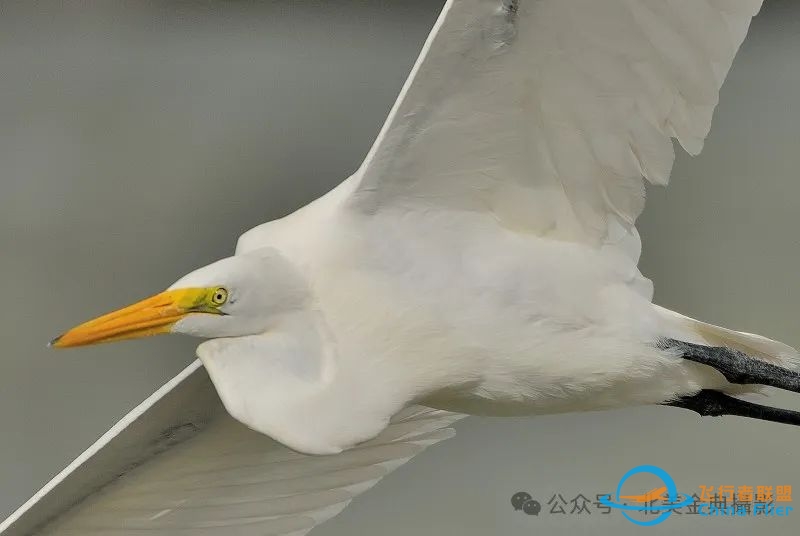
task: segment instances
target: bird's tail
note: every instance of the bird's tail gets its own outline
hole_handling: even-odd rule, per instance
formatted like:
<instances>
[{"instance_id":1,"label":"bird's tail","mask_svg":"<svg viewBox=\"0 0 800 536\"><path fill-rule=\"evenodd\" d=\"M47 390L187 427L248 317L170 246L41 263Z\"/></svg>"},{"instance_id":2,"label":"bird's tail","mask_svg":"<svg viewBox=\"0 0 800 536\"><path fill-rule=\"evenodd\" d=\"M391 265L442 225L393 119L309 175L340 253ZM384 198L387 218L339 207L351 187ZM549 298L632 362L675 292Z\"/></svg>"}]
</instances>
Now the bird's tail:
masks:
<instances>
[{"instance_id":1,"label":"bird's tail","mask_svg":"<svg viewBox=\"0 0 800 536\"><path fill-rule=\"evenodd\" d=\"M731 348L756 359L793 370L800 370L800 355L792 346L755 334L737 331L699 321L662 307L654 305L658 312L678 329L694 334L702 340L691 341L705 344L710 346Z\"/></svg>"}]
</instances>

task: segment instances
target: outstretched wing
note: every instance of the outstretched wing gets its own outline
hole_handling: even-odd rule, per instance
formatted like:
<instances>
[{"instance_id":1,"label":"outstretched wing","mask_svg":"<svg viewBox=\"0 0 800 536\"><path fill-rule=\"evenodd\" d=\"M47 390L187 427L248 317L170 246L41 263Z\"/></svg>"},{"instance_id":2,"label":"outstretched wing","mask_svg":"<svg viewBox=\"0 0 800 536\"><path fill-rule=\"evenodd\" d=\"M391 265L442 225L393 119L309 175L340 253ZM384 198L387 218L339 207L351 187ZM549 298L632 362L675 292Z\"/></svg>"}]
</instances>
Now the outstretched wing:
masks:
<instances>
[{"instance_id":1,"label":"outstretched wing","mask_svg":"<svg viewBox=\"0 0 800 536\"><path fill-rule=\"evenodd\" d=\"M408 210L432 207L485 214L511 229L551 237L601 245L610 240L625 240L638 257L638 238L629 234L644 205L643 177L655 184L667 184L674 158L672 137L690 153L699 153L709 129L719 90L761 0L448 0L379 136L358 172L351 179L354 205L370 213L390 207Z\"/></svg>"},{"instance_id":2,"label":"outstretched wing","mask_svg":"<svg viewBox=\"0 0 800 536\"><path fill-rule=\"evenodd\" d=\"M309 456L294 452L265 436L247 429L226 414L206 373L197 361L118 423L110 431L1 525L2 536L42 535L109 536L190 535L194 536L301 535L340 512L354 497L376 484L381 478L429 446L454 435L448 426L464 416L417 406L402 411L378 437L340 454L328 456Z\"/></svg>"}]
</instances>

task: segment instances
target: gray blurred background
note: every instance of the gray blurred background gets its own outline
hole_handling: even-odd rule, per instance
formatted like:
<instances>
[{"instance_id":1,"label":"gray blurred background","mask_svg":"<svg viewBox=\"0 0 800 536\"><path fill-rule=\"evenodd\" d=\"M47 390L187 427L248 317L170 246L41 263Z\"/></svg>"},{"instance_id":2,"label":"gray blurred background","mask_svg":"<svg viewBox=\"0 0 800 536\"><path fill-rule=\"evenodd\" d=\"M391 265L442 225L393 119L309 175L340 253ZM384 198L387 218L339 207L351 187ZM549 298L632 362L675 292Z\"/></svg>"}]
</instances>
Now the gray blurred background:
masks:
<instances>
[{"instance_id":1,"label":"gray blurred background","mask_svg":"<svg viewBox=\"0 0 800 536\"><path fill-rule=\"evenodd\" d=\"M230 253L240 232L291 211L331 188L356 168L374 138L441 7L442 1L285 1L0 3L0 270L3 304L0 308L0 519L8 514L136 404L192 360L196 340L168 337L62 352L47 351L46 341L71 325L164 288L185 272ZM359 534L576 534L590 527L596 534L683 533L788 535L800 533L800 429L733 418L704 419L674 408L640 408L622 411L523 419L470 419L457 426L458 437L432 450L391 476L314 534L324 536ZM790 0L772 0L756 19L726 84L705 151L697 158L678 157L670 189L652 189L640 227L644 242L642 271L656 282L656 302L703 320L766 335L799 347L797 267L800 261L797 227L800 204L800 5ZM550 514L546 502L558 492L566 499L612 492L623 473L641 463L655 463L670 472L683 492L704 485L795 485L797 512L784 519L723 519L676 515L656 528L642 529L614 514ZM546 507L539 517L514 512L509 501L515 491L528 491ZM800 409L800 398L772 396L772 403Z\"/></svg>"}]
</instances>

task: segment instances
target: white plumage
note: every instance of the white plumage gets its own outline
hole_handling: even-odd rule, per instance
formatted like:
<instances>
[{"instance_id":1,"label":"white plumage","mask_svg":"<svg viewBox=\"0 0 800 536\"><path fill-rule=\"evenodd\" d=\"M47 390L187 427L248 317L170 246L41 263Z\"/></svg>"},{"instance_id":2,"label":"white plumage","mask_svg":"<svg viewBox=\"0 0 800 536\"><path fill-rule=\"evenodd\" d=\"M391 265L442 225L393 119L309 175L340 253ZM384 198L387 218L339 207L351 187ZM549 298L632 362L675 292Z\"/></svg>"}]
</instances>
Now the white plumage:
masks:
<instances>
[{"instance_id":1,"label":"white plumage","mask_svg":"<svg viewBox=\"0 0 800 536\"><path fill-rule=\"evenodd\" d=\"M330 193L288 217L253 228L240 238L234 255L189 274L155 297L74 329L54 341L54 346L70 346L168 331L209 337L197 351L226 409L235 419L299 452L334 455L316 459L286 450L220 415L204 420L190 440L155 457L56 521L45 534L171 534L191 529L193 534L303 534L332 515L391 468L447 434L439 430L464 413L503 415L554 413L667 402L706 389L735 393L756 389L731 383L715 369L685 359L660 342L668 340L734 348L766 362L794 366L798 355L792 348L765 338L707 325L651 304L652 285L636 268L641 247L634 223L644 205L644 182L666 184L674 160L672 137L693 155L701 151L722 82L761 0L449 0L443 10L381 132L359 170ZM11 530L58 512L34 499L2 526ZM415 403L438 410L412 410L386 429L392 417ZM82 469L78 464L51 485L56 490ZM62 493L76 497L97 487L96 482ZM142 428L144 415L130 421Z\"/></svg>"}]
</instances>

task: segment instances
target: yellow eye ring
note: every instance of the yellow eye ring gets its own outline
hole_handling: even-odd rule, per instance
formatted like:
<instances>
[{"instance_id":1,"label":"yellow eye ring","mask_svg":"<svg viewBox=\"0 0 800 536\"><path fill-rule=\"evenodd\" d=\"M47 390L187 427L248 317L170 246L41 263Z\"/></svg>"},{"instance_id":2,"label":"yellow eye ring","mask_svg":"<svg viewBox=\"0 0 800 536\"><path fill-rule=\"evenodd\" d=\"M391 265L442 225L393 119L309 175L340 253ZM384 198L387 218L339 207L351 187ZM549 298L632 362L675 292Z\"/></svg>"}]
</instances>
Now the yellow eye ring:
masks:
<instances>
[{"instance_id":1,"label":"yellow eye ring","mask_svg":"<svg viewBox=\"0 0 800 536\"><path fill-rule=\"evenodd\" d=\"M225 304L228 298L228 290L222 287L218 287L212 292L210 299L213 304L219 306Z\"/></svg>"}]
</instances>

